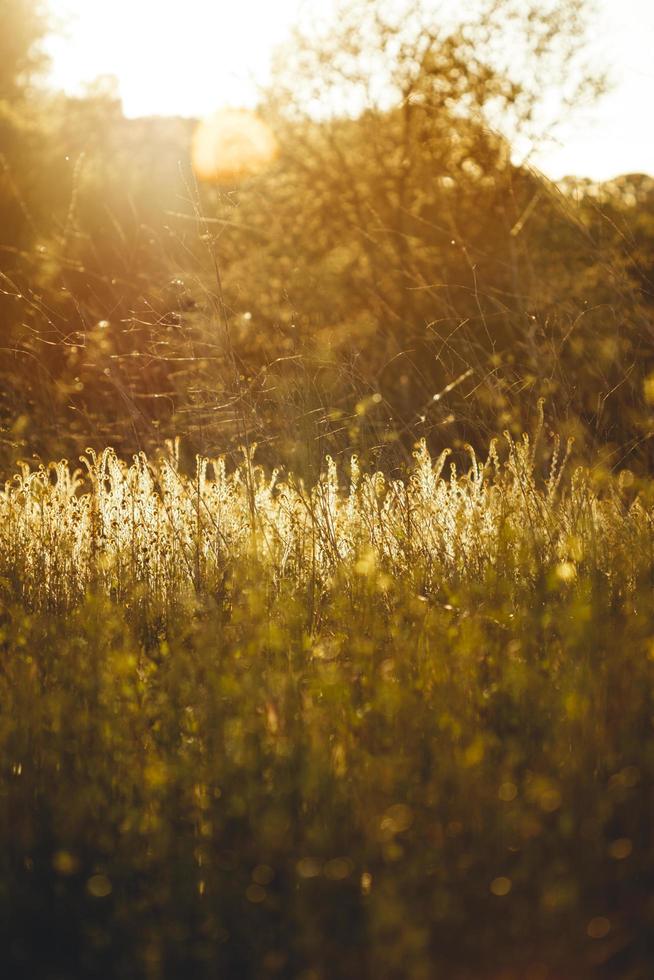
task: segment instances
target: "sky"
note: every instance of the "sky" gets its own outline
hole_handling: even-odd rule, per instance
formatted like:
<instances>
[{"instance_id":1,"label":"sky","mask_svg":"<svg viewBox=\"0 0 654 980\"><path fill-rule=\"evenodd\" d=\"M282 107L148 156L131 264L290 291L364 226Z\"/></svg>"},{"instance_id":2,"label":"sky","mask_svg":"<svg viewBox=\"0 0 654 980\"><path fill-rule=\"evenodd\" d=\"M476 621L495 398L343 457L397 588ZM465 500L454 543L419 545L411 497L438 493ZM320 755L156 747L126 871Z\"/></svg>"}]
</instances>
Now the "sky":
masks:
<instances>
[{"instance_id":1,"label":"sky","mask_svg":"<svg viewBox=\"0 0 654 980\"><path fill-rule=\"evenodd\" d=\"M65 34L51 38L48 48L52 57L51 84L74 94L99 75L116 75L126 115L154 115L206 116L224 105L245 106L256 103L257 83L266 82L271 53L300 16L312 16L312 7L324 11L327 0L183 0L49 0L52 11L65 25ZM630 171L654 173L654 135L648 123L654 104L654 0L599 0L601 14L592 29L592 47L600 62L612 74L613 90L591 109L585 110L558 133L558 143L534 155L530 160L553 180L572 174L602 181Z\"/></svg>"}]
</instances>

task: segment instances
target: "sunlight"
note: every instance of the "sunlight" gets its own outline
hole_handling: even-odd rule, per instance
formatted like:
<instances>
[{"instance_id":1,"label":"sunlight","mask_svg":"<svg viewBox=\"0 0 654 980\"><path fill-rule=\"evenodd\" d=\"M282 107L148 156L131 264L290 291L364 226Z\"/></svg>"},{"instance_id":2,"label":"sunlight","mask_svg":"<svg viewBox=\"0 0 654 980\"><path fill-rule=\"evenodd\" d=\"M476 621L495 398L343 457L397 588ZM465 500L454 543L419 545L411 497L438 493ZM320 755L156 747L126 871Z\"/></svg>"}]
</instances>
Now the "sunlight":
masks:
<instances>
[{"instance_id":1,"label":"sunlight","mask_svg":"<svg viewBox=\"0 0 654 980\"><path fill-rule=\"evenodd\" d=\"M192 151L193 166L198 177L203 180L213 180L225 183L232 183L260 172L276 157L278 148L275 137L267 125L249 109L222 109L199 124L194 136Z\"/></svg>"},{"instance_id":2,"label":"sunlight","mask_svg":"<svg viewBox=\"0 0 654 980\"><path fill-rule=\"evenodd\" d=\"M647 106L654 102L654 0L0 0L0 978L143 980L275 979L636 980L654 976L654 551L654 151ZM616 90L599 98L610 71Z\"/></svg>"},{"instance_id":3,"label":"sunlight","mask_svg":"<svg viewBox=\"0 0 654 980\"><path fill-rule=\"evenodd\" d=\"M110 5L101 0L48 0L53 16L64 25L65 37L54 36L47 45L53 61L50 79L54 86L74 94L101 75L115 75L125 112L129 116L161 115L206 116L222 105L256 105L258 86L267 79L271 54L275 46L283 41L303 6L302 0L279 0L269 4L256 0L239 0L238 4L189 0L182 4L168 0L114 0Z\"/></svg>"},{"instance_id":4,"label":"sunlight","mask_svg":"<svg viewBox=\"0 0 654 980\"><path fill-rule=\"evenodd\" d=\"M130 117L157 115L207 117L221 106L256 106L259 86L268 80L272 50L286 39L292 26L304 18L313 23L333 6L334 0L241 0L237 3L201 0L112 0L47 0L56 22L66 25L66 36L53 36L46 45L52 57L51 84L72 94L80 92L99 75L115 75L125 114ZM651 46L654 35L651 0L625 0L620 4L600 0L598 24L594 45L614 77L615 90L559 134L559 145L533 150L529 160L555 179L572 172L603 180L622 172L654 170L653 142L639 139L642 106L650 102L654 78L651 69Z\"/></svg>"}]
</instances>

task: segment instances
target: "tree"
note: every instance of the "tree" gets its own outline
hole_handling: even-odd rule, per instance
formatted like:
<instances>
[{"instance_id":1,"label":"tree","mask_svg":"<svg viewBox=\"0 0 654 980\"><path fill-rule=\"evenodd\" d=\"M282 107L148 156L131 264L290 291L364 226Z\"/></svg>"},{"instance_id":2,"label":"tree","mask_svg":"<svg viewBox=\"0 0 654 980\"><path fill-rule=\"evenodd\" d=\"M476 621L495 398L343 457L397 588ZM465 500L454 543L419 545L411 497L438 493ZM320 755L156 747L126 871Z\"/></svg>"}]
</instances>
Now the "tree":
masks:
<instances>
[{"instance_id":1,"label":"tree","mask_svg":"<svg viewBox=\"0 0 654 980\"><path fill-rule=\"evenodd\" d=\"M47 28L47 22L43 3L39 0L0 0L0 23L2 23L2 33L0 37L0 101L7 100L14 101L19 97L36 72L44 66L46 59L39 42L43 39Z\"/></svg>"},{"instance_id":2,"label":"tree","mask_svg":"<svg viewBox=\"0 0 654 980\"><path fill-rule=\"evenodd\" d=\"M221 252L227 257L226 288L236 307L243 280L242 256L261 289L252 298L260 322L268 323L267 338L304 327L321 355L336 347L364 390L382 394L396 423L413 437L444 408L438 394L463 375L469 379L461 394L474 389L486 398L483 415L489 426L524 423L510 404L510 382L497 366L518 358L522 375L542 393L548 394L537 326L540 312L569 287L569 277L550 276L534 231L545 227L549 236L560 234L580 257L588 245L542 178L514 160L516 142L528 143L551 124L549 102L565 107L599 90L603 79L584 65L584 44L591 4L577 0L552 0L548 3L480 0L465 19L454 16L452 5L358 0L341 5L326 29L297 33L279 56L264 110L279 139L282 154L274 172L238 192L238 222L260 236L254 257L251 238L226 229ZM481 423L468 424L469 404L458 400L455 433L463 438ZM228 219L232 196L222 214ZM290 310L286 325L279 315Z\"/></svg>"},{"instance_id":3,"label":"tree","mask_svg":"<svg viewBox=\"0 0 654 980\"><path fill-rule=\"evenodd\" d=\"M0 0L0 22L2 26L0 37L0 222L2 229L0 240L5 243L17 243L26 216L20 200L21 190L16 181L16 175L30 150L30 141L36 122L35 109L25 103L24 95L35 74L45 63L45 57L38 44L46 32L46 22L41 0Z\"/></svg>"}]
</instances>

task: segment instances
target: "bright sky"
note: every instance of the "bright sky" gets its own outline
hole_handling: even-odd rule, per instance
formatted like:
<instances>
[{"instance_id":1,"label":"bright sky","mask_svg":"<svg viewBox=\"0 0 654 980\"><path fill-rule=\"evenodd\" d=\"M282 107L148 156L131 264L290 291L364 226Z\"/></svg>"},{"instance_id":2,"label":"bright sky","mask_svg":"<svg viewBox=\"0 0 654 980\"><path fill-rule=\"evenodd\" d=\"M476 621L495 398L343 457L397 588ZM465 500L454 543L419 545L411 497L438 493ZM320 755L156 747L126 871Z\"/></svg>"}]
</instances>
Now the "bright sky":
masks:
<instances>
[{"instance_id":1,"label":"bright sky","mask_svg":"<svg viewBox=\"0 0 654 980\"><path fill-rule=\"evenodd\" d=\"M126 115L206 115L223 105L252 105L256 100L256 83L266 79L272 48L284 39L289 28L301 13L310 16L312 7L324 12L325 0L109 0L49 0L54 13L68 22L66 37L54 37L48 46L53 57L52 84L73 93L99 75L116 75ZM644 171L654 175L654 137L649 122L654 104L654 0L601 0L602 14L593 31L593 44L604 65L612 71L616 89L560 135L563 144L533 158L533 162L554 180L570 173L602 180L627 172Z\"/></svg>"}]
</instances>

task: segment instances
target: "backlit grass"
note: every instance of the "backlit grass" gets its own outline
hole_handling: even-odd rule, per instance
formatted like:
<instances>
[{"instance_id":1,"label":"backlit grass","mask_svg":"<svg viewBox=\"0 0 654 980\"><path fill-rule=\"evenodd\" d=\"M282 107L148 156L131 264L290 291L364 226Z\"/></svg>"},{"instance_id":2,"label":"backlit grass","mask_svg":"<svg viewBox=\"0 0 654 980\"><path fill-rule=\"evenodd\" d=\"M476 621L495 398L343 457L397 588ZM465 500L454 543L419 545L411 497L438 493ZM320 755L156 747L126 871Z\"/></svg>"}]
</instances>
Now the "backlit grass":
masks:
<instances>
[{"instance_id":1,"label":"backlit grass","mask_svg":"<svg viewBox=\"0 0 654 980\"><path fill-rule=\"evenodd\" d=\"M398 481L352 471L345 480L331 463L316 488L266 474L248 458L236 472L199 460L196 475L184 475L173 460L121 462L108 450L76 477L65 464L10 480L1 498L0 720L0 947L11 977L562 978L651 976L653 919L654 619L651 492L648 484L562 468L561 455L544 465L537 439L503 443L459 476L418 446L414 471Z\"/></svg>"}]
</instances>

